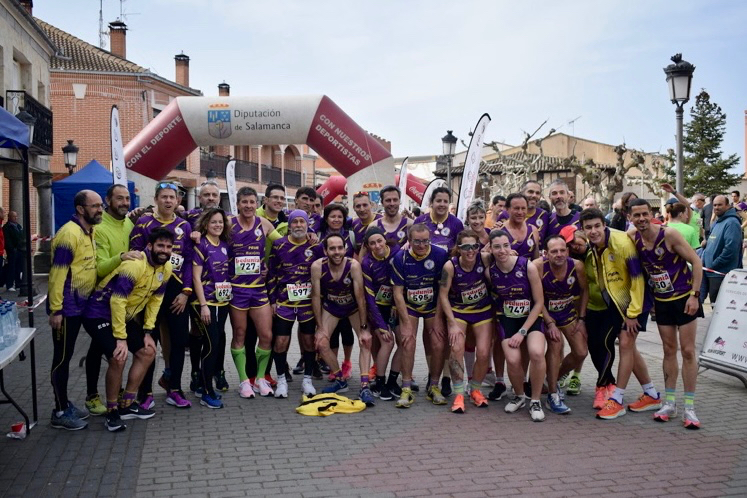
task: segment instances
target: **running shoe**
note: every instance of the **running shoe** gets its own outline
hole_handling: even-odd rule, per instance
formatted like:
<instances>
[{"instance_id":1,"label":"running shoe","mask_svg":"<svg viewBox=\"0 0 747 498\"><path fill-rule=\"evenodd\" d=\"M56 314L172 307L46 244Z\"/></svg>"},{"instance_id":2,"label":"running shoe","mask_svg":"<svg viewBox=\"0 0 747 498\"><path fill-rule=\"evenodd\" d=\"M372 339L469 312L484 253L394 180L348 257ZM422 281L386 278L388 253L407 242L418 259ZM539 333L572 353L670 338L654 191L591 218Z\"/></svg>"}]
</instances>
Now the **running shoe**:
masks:
<instances>
[{"instance_id":1,"label":"running shoe","mask_svg":"<svg viewBox=\"0 0 747 498\"><path fill-rule=\"evenodd\" d=\"M55 410L52 410L51 420L50 422L52 428L63 429L71 431L75 431L85 429L87 426L87 422L75 415L69 404L68 408L62 412L59 416L56 415Z\"/></svg>"},{"instance_id":2,"label":"running shoe","mask_svg":"<svg viewBox=\"0 0 747 498\"><path fill-rule=\"evenodd\" d=\"M526 398L522 396L514 396L506 405L504 409L506 413L514 413L526 406Z\"/></svg>"},{"instance_id":3,"label":"running shoe","mask_svg":"<svg viewBox=\"0 0 747 498\"><path fill-rule=\"evenodd\" d=\"M166 399L166 404L173 406L180 409L189 408L192 406L191 402L186 399L182 390L174 390L169 392Z\"/></svg>"},{"instance_id":4,"label":"running shoe","mask_svg":"<svg viewBox=\"0 0 747 498\"><path fill-rule=\"evenodd\" d=\"M398 408L408 408L414 403L415 399L414 395L412 393L411 388L403 388L401 395L397 401L395 405Z\"/></svg>"},{"instance_id":5,"label":"running shoe","mask_svg":"<svg viewBox=\"0 0 747 498\"><path fill-rule=\"evenodd\" d=\"M200 388L199 371L194 371L191 373L190 390L191 392L196 393L196 391Z\"/></svg>"},{"instance_id":6,"label":"running shoe","mask_svg":"<svg viewBox=\"0 0 747 498\"><path fill-rule=\"evenodd\" d=\"M613 399L608 399L603 407L596 415L597 418L607 420L611 420L625 415L626 411L624 406Z\"/></svg>"},{"instance_id":7,"label":"running shoe","mask_svg":"<svg viewBox=\"0 0 747 498\"><path fill-rule=\"evenodd\" d=\"M487 397L491 400L497 401L503 398L507 391L505 383L501 382L495 382L493 389L489 393Z\"/></svg>"},{"instance_id":8,"label":"running shoe","mask_svg":"<svg viewBox=\"0 0 747 498\"><path fill-rule=\"evenodd\" d=\"M610 394L606 386L597 386L595 392L593 403L593 409L600 410L603 408Z\"/></svg>"},{"instance_id":9,"label":"running shoe","mask_svg":"<svg viewBox=\"0 0 747 498\"><path fill-rule=\"evenodd\" d=\"M277 382L269 373L264 376L265 379L273 389L277 386Z\"/></svg>"},{"instance_id":10,"label":"running shoe","mask_svg":"<svg viewBox=\"0 0 747 498\"><path fill-rule=\"evenodd\" d=\"M330 373L327 374L327 381L329 382L333 382L335 381L337 377L335 373L330 372Z\"/></svg>"},{"instance_id":11,"label":"running shoe","mask_svg":"<svg viewBox=\"0 0 747 498\"><path fill-rule=\"evenodd\" d=\"M291 370L287 362L286 361L285 376L286 382L290 383L291 382L293 381L293 378L291 374Z\"/></svg>"},{"instance_id":12,"label":"running shoe","mask_svg":"<svg viewBox=\"0 0 747 498\"><path fill-rule=\"evenodd\" d=\"M317 362L319 370L324 374L329 374L330 372L330 368L323 359L319 358Z\"/></svg>"},{"instance_id":13,"label":"running shoe","mask_svg":"<svg viewBox=\"0 0 747 498\"><path fill-rule=\"evenodd\" d=\"M573 396L581 394L581 382L579 376L574 375L569 378L567 387L565 391L568 395L573 395Z\"/></svg>"},{"instance_id":14,"label":"running shoe","mask_svg":"<svg viewBox=\"0 0 747 498\"><path fill-rule=\"evenodd\" d=\"M369 379L375 379L377 374L377 368L375 364L374 364L370 367L369 372Z\"/></svg>"},{"instance_id":15,"label":"running shoe","mask_svg":"<svg viewBox=\"0 0 747 498\"><path fill-rule=\"evenodd\" d=\"M653 418L655 421L662 422L668 422L671 418L676 417L677 413L677 408L675 402L665 401L660 409L654 413Z\"/></svg>"},{"instance_id":16,"label":"running shoe","mask_svg":"<svg viewBox=\"0 0 747 498\"><path fill-rule=\"evenodd\" d=\"M463 394L457 394L453 402L452 401L451 412L454 413L461 414L465 413L465 409L464 396Z\"/></svg>"},{"instance_id":17,"label":"running shoe","mask_svg":"<svg viewBox=\"0 0 747 498\"><path fill-rule=\"evenodd\" d=\"M304 362L303 358L301 358L293 369L293 374L298 375L300 375L304 373Z\"/></svg>"},{"instance_id":18,"label":"running shoe","mask_svg":"<svg viewBox=\"0 0 747 498\"><path fill-rule=\"evenodd\" d=\"M642 412L647 411L658 410L662 405L662 400L660 394L655 398L652 397L644 393L639 397L637 401L628 405L628 409L634 412Z\"/></svg>"},{"instance_id":19,"label":"running shoe","mask_svg":"<svg viewBox=\"0 0 747 498\"><path fill-rule=\"evenodd\" d=\"M426 398L430 401L435 405L443 405L447 403L446 399L437 385L431 385L427 392Z\"/></svg>"},{"instance_id":20,"label":"running shoe","mask_svg":"<svg viewBox=\"0 0 747 498\"><path fill-rule=\"evenodd\" d=\"M82 420L88 419L90 415L90 413L86 410L80 409L74 405L71 401L68 401L68 406L72 411L74 415Z\"/></svg>"},{"instance_id":21,"label":"running shoe","mask_svg":"<svg viewBox=\"0 0 747 498\"><path fill-rule=\"evenodd\" d=\"M323 373L321 370L318 362L314 362L314 365L312 371L312 376L314 379L321 380L323 377Z\"/></svg>"},{"instance_id":22,"label":"running shoe","mask_svg":"<svg viewBox=\"0 0 747 498\"><path fill-rule=\"evenodd\" d=\"M419 392L419 386L413 378L410 388L412 392Z\"/></svg>"},{"instance_id":23,"label":"running shoe","mask_svg":"<svg viewBox=\"0 0 747 498\"><path fill-rule=\"evenodd\" d=\"M399 384L395 383L397 382L392 382L390 385L389 382L386 386L389 390L393 397L399 398L400 397L402 393L402 389ZM412 389L412 385L410 388L412 392L416 392Z\"/></svg>"},{"instance_id":24,"label":"running shoe","mask_svg":"<svg viewBox=\"0 0 747 498\"><path fill-rule=\"evenodd\" d=\"M348 383L344 380L337 378L335 382L328 386L322 389L321 393L341 393L349 391Z\"/></svg>"},{"instance_id":25,"label":"running shoe","mask_svg":"<svg viewBox=\"0 0 747 498\"><path fill-rule=\"evenodd\" d=\"M530 381L524 381L523 385L524 389L524 395L528 397L530 397L532 392L532 388L531 383Z\"/></svg>"},{"instance_id":26,"label":"running shoe","mask_svg":"<svg viewBox=\"0 0 747 498\"><path fill-rule=\"evenodd\" d=\"M202 397L204 393L204 389L201 387L197 387L194 391L194 393L195 397L199 399L202 398Z\"/></svg>"},{"instance_id":27,"label":"running shoe","mask_svg":"<svg viewBox=\"0 0 747 498\"><path fill-rule=\"evenodd\" d=\"M531 419L535 422L541 422L545 420L545 415L540 402L538 401L531 401L529 410Z\"/></svg>"},{"instance_id":28,"label":"running shoe","mask_svg":"<svg viewBox=\"0 0 747 498\"><path fill-rule=\"evenodd\" d=\"M220 409L224 407L224 406L220 398L216 395L214 396L209 393L204 393L200 401L201 405L211 409Z\"/></svg>"},{"instance_id":29,"label":"running shoe","mask_svg":"<svg viewBox=\"0 0 747 498\"><path fill-rule=\"evenodd\" d=\"M86 399L85 404L86 408L91 415L98 416L106 414L107 410L105 405L101 401L99 394L96 394Z\"/></svg>"},{"instance_id":30,"label":"running shoe","mask_svg":"<svg viewBox=\"0 0 747 498\"><path fill-rule=\"evenodd\" d=\"M694 408L686 408L684 412L683 419L684 428L692 430L697 430L700 428L700 424L699 420L696 415Z\"/></svg>"},{"instance_id":31,"label":"running shoe","mask_svg":"<svg viewBox=\"0 0 747 498\"><path fill-rule=\"evenodd\" d=\"M488 401L479 389L474 389L469 393L470 399L475 406L481 408L488 408Z\"/></svg>"},{"instance_id":32,"label":"running shoe","mask_svg":"<svg viewBox=\"0 0 747 498\"><path fill-rule=\"evenodd\" d=\"M393 399L394 395L389 388L387 384L383 385L379 393L378 398L383 401L389 401Z\"/></svg>"},{"instance_id":33,"label":"running shoe","mask_svg":"<svg viewBox=\"0 0 747 498\"><path fill-rule=\"evenodd\" d=\"M557 380L557 384L558 388L567 389L569 380L570 378L570 374L568 373L561 377Z\"/></svg>"},{"instance_id":34,"label":"running shoe","mask_svg":"<svg viewBox=\"0 0 747 498\"><path fill-rule=\"evenodd\" d=\"M224 392L228 391L229 385L226 379L224 370L221 370L218 376L214 376L215 382L215 386L217 390Z\"/></svg>"},{"instance_id":35,"label":"running shoe","mask_svg":"<svg viewBox=\"0 0 747 498\"><path fill-rule=\"evenodd\" d=\"M370 384L370 389L374 397L378 398L380 395L380 393L383 385L376 381L374 381L374 382Z\"/></svg>"},{"instance_id":36,"label":"running shoe","mask_svg":"<svg viewBox=\"0 0 747 498\"><path fill-rule=\"evenodd\" d=\"M449 377L443 377L441 383L441 392L444 397L450 397L453 392L451 382L451 378Z\"/></svg>"},{"instance_id":37,"label":"running shoe","mask_svg":"<svg viewBox=\"0 0 747 498\"><path fill-rule=\"evenodd\" d=\"M343 379L347 381L348 380L352 377L352 365L351 361L345 360L342 364L341 368L342 374Z\"/></svg>"},{"instance_id":38,"label":"running shoe","mask_svg":"<svg viewBox=\"0 0 747 498\"><path fill-rule=\"evenodd\" d=\"M118 408L110 411L106 414L105 421L105 428L110 432L117 432L125 430L126 426L122 420Z\"/></svg>"},{"instance_id":39,"label":"running shoe","mask_svg":"<svg viewBox=\"0 0 747 498\"><path fill-rule=\"evenodd\" d=\"M255 389L260 395L264 397L271 396L274 394L273 390L268 381L264 378L260 378L256 380Z\"/></svg>"},{"instance_id":40,"label":"running shoe","mask_svg":"<svg viewBox=\"0 0 747 498\"><path fill-rule=\"evenodd\" d=\"M277 385L275 389L274 396L276 398L288 398L288 385L285 376L279 376Z\"/></svg>"},{"instance_id":41,"label":"running shoe","mask_svg":"<svg viewBox=\"0 0 747 498\"><path fill-rule=\"evenodd\" d=\"M567 414L571 412L571 410L564 402L560 397L559 393L555 393L547 395L546 407L552 412L556 414Z\"/></svg>"},{"instance_id":42,"label":"running shoe","mask_svg":"<svg viewBox=\"0 0 747 498\"><path fill-rule=\"evenodd\" d=\"M122 420L138 419L145 420L149 419L155 416L155 411L143 408L135 400L127 407L119 407L119 415Z\"/></svg>"},{"instance_id":43,"label":"running shoe","mask_svg":"<svg viewBox=\"0 0 747 498\"><path fill-rule=\"evenodd\" d=\"M152 410L155 406L155 402L152 393L148 393L146 396L139 405L143 408L147 410Z\"/></svg>"},{"instance_id":44,"label":"running shoe","mask_svg":"<svg viewBox=\"0 0 747 498\"><path fill-rule=\"evenodd\" d=\"M251 383L248 379L241 382L239 388L239 395L241 398L250 399L256 397Z\"/></svg>"},{"instance_id":45,"label":"running shoe","mask_svg":"<svg viewBox=\"0 0 747 498\"><path fill-rule=\"evenodd\" d=\"M308 396L312 396L316 395L316 390L313 384L312 379L308 378L305 377L302 382L302 390L304 395Z\"/></svg>"},{"instance_id":46,"label":"running shoe","mask_svg":"<svg viewBox=\"0 0 747 498\"><path fill-rule=\"evenodd\" d=\"M365 387L360 390L359 395L359 400L365 403L367 407L371 407L375 406L375 399L371 391L368 387Z\"/></svg>"},{"instance_id":47,"label":"running shoe","mask_svg":"<svg viewBox=\"0 0 747 498\"><path fill-rule=\"evenodd\" d=\"M491 369L490 369L485 376L482 382L482 387L486 387L486 388L495 386L496 380L496 376L493 370Z\"/></svg>"}]
</instances>

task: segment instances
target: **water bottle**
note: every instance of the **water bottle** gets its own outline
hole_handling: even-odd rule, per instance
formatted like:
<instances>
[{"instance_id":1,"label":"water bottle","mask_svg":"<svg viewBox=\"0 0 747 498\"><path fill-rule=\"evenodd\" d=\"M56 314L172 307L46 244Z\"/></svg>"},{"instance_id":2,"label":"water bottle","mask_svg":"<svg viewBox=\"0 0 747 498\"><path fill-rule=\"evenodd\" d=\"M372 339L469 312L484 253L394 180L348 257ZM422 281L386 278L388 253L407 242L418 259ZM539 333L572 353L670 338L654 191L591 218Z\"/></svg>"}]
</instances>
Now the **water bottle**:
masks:
<instances>
[{"instance_id":1,"label":"water bottle","mask_svg":"<svg viewBox=\"0 0 747 498\"><path fill-rule=\"evenodd\" d=\"M7 313L8 328L10 332L11 343L15 343L18 337L19 333L19 328L16 323L16 319L14 318L14 314L16 311L16 302L8 302L6 306L7 308Z\"/></svg>"},{"instance_id":2,"label":"water bottle","mask_svg":"<svg viewBox=\"0 0 747 498\"><path fill-rule=\"evenodd\" d=\"M8 330L6 323L5 316L6 314L5 309L6 309L3 303L0 307L0 341L1 346L0 349L4 349L11 345L12 342L9 335Z\"/></svg>"}]
</instances>

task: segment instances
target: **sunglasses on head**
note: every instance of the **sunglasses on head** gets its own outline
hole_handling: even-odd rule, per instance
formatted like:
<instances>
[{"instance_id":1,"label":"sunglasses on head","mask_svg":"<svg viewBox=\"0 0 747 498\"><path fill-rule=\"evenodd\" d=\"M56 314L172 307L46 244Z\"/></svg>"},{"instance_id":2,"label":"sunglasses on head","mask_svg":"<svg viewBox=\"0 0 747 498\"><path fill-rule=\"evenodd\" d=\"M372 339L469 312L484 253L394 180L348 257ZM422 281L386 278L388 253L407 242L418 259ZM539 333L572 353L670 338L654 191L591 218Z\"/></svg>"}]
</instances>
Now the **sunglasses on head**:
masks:
<instances>
[{"instance_id":1,"label":"sunglasses on head","mask_svg":"<svg viewBox=\"0 0 747 498\"><path fill-rule=\"evenodd\" d=\"M164 189L172 189L178 192L180 190L179 189L176 184L172 183L162 182L157 185L157 189L159 190Z\"/></svg>"},{"instance_id":2,"label":"sunglasses on head","mask_svg":"<svg viewBox=\"0 0 747 498\"><path fill-rule=\"evenodd\" d=\"M369 192L365 191L359 191L354 194L354 197L364 196L369 197Z\"/></svg>"},{"instance_id":3,"label":"sunglasses on head","mask_svg":"<svg viewBox=\"0 0 747 498\"><path fill-rule=\"evenodd\" d=\"M475 243L473 244L460 244L458 247L459 249L464 251L477 250L481 247L479 243Z\"/></svg>"}]
</instances>

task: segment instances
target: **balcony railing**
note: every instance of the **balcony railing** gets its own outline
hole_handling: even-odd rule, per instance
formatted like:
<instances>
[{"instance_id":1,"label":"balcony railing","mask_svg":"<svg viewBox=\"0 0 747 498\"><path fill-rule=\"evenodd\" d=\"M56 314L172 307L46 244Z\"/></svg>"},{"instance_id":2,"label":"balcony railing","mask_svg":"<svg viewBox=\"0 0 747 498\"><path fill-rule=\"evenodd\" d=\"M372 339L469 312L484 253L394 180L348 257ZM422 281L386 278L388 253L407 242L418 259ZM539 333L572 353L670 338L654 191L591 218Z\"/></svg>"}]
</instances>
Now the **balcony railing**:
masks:
<instances>
[{"instance_id":1,"label":"balcony railing","mask_svg":"<svg viewBox=\"0 0 747 498\"><path fill-rule=\"evenodd\" d=\"M228 157L216 155L212 153L200 151L200 172L202 176L207 176L208 171L213 170L218 177L224 178L226 166L229 160ZM256 183L259 179L258 174L258 167L257 163L240 160L236 160L235 176L236 180Z\"/></svg>"},{"instance_id":2,"label":"balcony railing","mask_svg":"<svg viewBox=\"0 0 747 498\"><path fill-rule=\"evenodd\" d=\"M40 155L52 155L53 151L53 112L35 99L25 91L17 90L7 90L5 100L5 108L14 116L19 113L22 108L36 119L34 127L34 134L30 149L30 152Z\"/></svg>"}]
</instances>

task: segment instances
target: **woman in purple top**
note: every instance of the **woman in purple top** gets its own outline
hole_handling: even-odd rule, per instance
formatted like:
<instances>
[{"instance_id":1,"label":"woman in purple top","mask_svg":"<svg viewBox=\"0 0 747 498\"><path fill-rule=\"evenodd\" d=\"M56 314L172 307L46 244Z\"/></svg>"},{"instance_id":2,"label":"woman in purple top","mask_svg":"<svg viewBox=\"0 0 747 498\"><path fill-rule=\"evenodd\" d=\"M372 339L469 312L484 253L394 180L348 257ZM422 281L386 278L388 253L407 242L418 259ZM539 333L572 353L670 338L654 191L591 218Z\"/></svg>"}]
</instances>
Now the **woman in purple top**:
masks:
<instances>
[{"instance_id":1,"label":"woman in purple top","mask_svg":"<svg viewBox=\"0 0 747 498\"><path fill-rule=\"evenodd\" d=\"M470 400L478 407L487 407L488 403L480 389L483 380L488 368L492 326L494 313L491 299L485 278L484 265L481 258L479 237L476 232L468 229L460 232L457 237L455 251L456 255L444 264L440 284L439 301L446 320L451 351L449 360L454 389L455 397L451 410L455 413L463 413L465 409L464 402L464 374L462 364L465 346L465 338L468 328L472 330L477 342L480 355L476 364L476 370L470 383Z\"/></svg>"},{"instance_id":2,"label":"woman in purple top","mask_svg":"<svg viewBox=\"0 0 747 498\"><path fill-rule=\"evenodd\" d=\"M540 400L541 392L546 373L545 354L545 337L541 330L539 318L543 308L543 292L539 271L527 259L514 254L508 234L502 230L493 230L490 235L491 245L491 254L484 257L486 276L489 280L497 310L497 314L505 335L502 343L508 367L508 372L515 395L505 408L506 413L513 413L525 406L524 387L524 372L522 364L522 354L528 354L530 362L530 379L532 386L530 414L533 421L544 421L544 414ZM526 341L526 349L521 345Z\"/></svg>"},{"instance_id":3,"label":"woman in purple top","mask_svg":"<svg viewBox=\"0 0 747 498\"><path fill-rule=\"evenodd\" d=\"M391 281L392 266L391 259L399 250L398 246L390 247L382 230L375 226L368 229L363 240L363 244L367 250L361 263L367 304L368 315L372 330L372 353L375 359L374 365L376 369L376 383L372 388L374 394L379 393L380 400L393 400L393 395L390 388L396 389L396 377L393 383L389 382L385 383L385 375L390 356L394 347L395 341L390 320L391 316L393 300L393 291ZM399 372L399 364L393 360L392 370ZM397 360L399 355L394 355Z\"/></svg>"},{"instance_id":4,"label":"woman in purple top","mask_svg":"<svg viewBox=\"0 0 747 498\"><path fill-rule=\"evenodd\" d=\"M479 242L484 252L489 252L489 237L490 229L485 227L486 211L482 202L479 200L472 203L467 210L467 226L478 235Z\"/></svg>"},{"instance_id":5,"label":"woman in purple top","mask_svg":"<svg viewBox=\"0 0 747 498\"><path fill-rule=\"evenodd\" d=\"M345 247L345 256L350 258L354 256L354 242L351 238L352 231L348 221L348 209L341 204L333 203L325 206L320 232L320 241L327 237L326 236L334 234L340 235L343 239ZM351 358L354 341L354 335L352 327L348 318L344 317L339 322L330 339L330 347L336 356L339 350L340 338L342 339L344 358L342 365L343 378L348 379L352 374L352 363ZM314 258L319 259L325 257L323 244L318 244L314 249ZM333 380L330 371L329 380Z\"/></svg>"},{"instance_id":6,"label":"woman in purple top","mask_svg":"<svg viewBox=\"0 0 747 498\"><path fill-rule=\"evenodd\" d=\"M202 390L200 404L209 408L222 408L223 404L215 392L213 384L219 352L225 351L226 342L225 325L228 314L228 305L232 296L230 268L229 241L231 226L224 212L216 207L205 210L199 219L196 228L201 234L201 241L195 248L193 262L193 281L196 299L193 303L192 310L203 337L201 378Z\"/></svg>"},{"instance_id":7,"label":"woman in purple top","mask_svg":"<svg viewBox=\"0 0 747 498\"><path fill-rule=\"evenodd\" d=\"M463 223L455 216L449 213L449 205L451 201L451 194L449 189L445 187L439 187L434 189L431 198L430 213L423 214L414 220L414 224L421 223L426 225L431 233L431 244L450 252L455 247L457 234L464 229Z\"/></svg>"}]
</instances>

